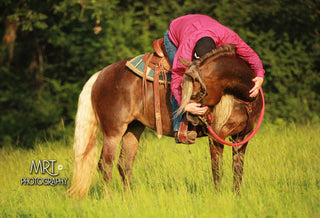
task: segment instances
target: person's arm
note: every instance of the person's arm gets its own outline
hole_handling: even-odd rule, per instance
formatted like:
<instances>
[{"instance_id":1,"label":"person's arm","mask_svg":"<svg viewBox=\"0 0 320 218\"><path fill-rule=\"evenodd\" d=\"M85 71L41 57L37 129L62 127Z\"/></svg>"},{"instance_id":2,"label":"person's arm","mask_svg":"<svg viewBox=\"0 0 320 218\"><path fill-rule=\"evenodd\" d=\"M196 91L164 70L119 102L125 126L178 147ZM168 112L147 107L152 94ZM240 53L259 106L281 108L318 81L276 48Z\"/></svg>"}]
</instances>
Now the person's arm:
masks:
<instances>
[{"instance_id":1,"label":"person's arm","mask_svg":"<svg viewBox=\"0 0 320 218\"><path fill-rule=\"evenodd\" d=\"M240 37L236 35L235 39L235 43L234 43L237 48L236 53L243 59L248 62L252 69L256 75L256 77L252 80L255 84L253 88L249 91L250 95L250 97L255 97L259 94L259 90L264 80L264 75L265 71L262 64L261 60L255 51L248 46Z\"/></svg>"},{"instance_id":2,"label":"person's arm","mask_svg":"<svg viewBox=\"0 0 320 218\"><path fill-rule=\"evenodd\" d=\"M236 53L251 66L252 71L253 70L257 77L261 77L264 78L264 75L265 71L263 68L263 66L261 60L255 51L246 44L239 36L235 36L234 44L236 47L237 48Z\"/></svg>"}]
</instances>

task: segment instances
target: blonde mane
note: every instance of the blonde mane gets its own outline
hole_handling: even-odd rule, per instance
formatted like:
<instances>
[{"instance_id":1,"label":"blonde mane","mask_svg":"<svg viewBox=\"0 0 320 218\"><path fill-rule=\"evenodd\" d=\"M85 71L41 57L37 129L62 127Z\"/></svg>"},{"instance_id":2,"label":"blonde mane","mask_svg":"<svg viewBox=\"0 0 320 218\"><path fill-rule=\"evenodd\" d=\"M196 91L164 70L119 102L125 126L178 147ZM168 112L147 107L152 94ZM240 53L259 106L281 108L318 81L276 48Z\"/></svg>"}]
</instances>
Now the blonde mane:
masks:
<instances>
[{"instance_id":1,"label":"blonde mane","mask_svg":"<svg viewBox=\"0 0 320 218\"><path fill-rule=\"evenodd\" d=\"M216 133L219 133L230 117L233 109L235 99L233 95L230 95L226 94L228 95L223 95L221 99L217 105L216 104L212 112L212 117L214 124L214 129Z\"/></svg>"}]
</instances>

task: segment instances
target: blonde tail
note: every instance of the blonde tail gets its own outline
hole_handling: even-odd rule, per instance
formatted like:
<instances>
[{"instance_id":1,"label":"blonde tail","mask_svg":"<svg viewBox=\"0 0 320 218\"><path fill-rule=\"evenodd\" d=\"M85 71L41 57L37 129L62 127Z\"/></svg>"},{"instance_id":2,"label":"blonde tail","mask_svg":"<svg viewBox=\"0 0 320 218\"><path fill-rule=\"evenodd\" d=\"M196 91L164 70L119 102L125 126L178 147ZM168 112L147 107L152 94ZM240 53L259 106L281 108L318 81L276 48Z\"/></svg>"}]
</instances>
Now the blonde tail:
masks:
<instances>
[{"instance_id":1,"label":"blonde tail","mask_svg":"<svg viewBox=\"0 0 320 218\"><path fill-rule=\"evenodd\" d=\"M76 117L75 133L73 150L74 154L74 169L72 181L72 185L68 191L68 195L72 197L78 198L82 198L86 196L89 190L92 180L97 164L97 157L98 153L97 140L98 135L97 132L98 125L96 117L92 106L91 99L91 93L92 87L98 76L100 72L97 72L88 80L83 89L79 97L78 104L78 109Z\"/></svg>"}]
</instances>

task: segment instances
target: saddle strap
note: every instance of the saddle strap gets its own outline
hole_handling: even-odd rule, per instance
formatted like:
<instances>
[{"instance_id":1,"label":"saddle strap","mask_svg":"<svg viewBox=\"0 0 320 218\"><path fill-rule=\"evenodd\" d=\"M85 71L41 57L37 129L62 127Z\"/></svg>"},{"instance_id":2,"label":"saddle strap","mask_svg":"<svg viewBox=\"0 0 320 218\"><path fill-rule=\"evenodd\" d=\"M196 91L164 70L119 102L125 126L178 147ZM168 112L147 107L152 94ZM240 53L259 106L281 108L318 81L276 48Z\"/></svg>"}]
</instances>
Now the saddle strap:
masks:
<instances>
[{"instance_id":1,"label":"saddle strap","mask_svg":"<svg viewBox=\"0 0 320 218\"><path fill-rule=\"evenodd\" d=\"M149 53L143 56L143 60L145 64L143 71L142 80L142 90L143 106L143 110L147 109L146 108L146 102L145 95L147 88L146 86L147 80L146 81L148 68L153 68L154 72L153 83L155 115L156 129L159 140L163 136L162 124L160 104L160 98L159 81L160 73L165 80L164 84L166 88L168 83L167 81L167 77L166 73L171 69L171 65L165 56L164 50L163 37L162 39L156 40L153 44L154 49L154 53Z\"/></svg>"},{"instance_id":2,"label":"saddle strap","mask_svg":"<svg viewBox=\"0 0 320 218\"><path fill-rule=\"evenodd\" d=\"M178 133L178 137L181 142L185 143L185 142L187 138L188 126L188 122L185 114L183 114L181 122Z\"/></svg>"},{"instance_id":3,"label":"saddle strap","mask_svg":"<svg viewBox=\"0 0 320 218\"><path fill-rule=\"evenodd\" d=\"M162 122L161 118L160 101L159 83L160 67L161 66L156 65L154 69L154 80L153 84L154 90L154 101L155 113L156 127L157 135L159 139L162 137Z\"/></svg>"},{"instance_id":4,"label":"saddle strap","mask_svg":"<svg viewBox=\"0 0 320 218\"><path fill-rule=\"evenodd\" d=\"M146 80L147 74L148 66L153 56L153 53L149 53L151 54L149 55L147 60L146 60L143 72L142 81L142 89L143 105L143 110L147 109L146 108L146 103L145 94L147 90L146 84L147 80L147 78Z\"/></svg>"}]
</instances>

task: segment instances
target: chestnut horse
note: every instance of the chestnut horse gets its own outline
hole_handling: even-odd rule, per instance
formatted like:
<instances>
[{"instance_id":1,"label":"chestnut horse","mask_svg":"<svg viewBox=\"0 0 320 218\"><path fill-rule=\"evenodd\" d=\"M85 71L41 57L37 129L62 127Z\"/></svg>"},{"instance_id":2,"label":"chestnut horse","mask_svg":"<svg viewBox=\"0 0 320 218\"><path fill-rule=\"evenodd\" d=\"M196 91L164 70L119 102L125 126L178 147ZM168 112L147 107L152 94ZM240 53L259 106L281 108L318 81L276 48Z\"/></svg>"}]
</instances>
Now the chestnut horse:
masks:
<instances>
[{"instance_id":1,"label":"chestnut horse","mask_svg":"<svg viewBox=\"0 0 320 218\"><path fill-rule=\"evenodd\" d=\"M85 85L79 97L74 144L74 170L71 188L68 191L69 195L79 198L86 196L89 190L94 172L98 164L107 183L111 180L112 170L119 148L122 139L123 142L118 163L118 168L124 184L124 188L131 188L130 182L134 160L139 146L139 139L146 126L152 129L156 128L153 88L152 82L147 82L146 87L145 100L148 107L144 108L142 89L142 78L136 75L126 67L127 60L122 60L107 67L91 76ZM236 56L234 46L223 46L214 50L199 61L192 63L185 60L181 60L185 65L191 66L184 77L182 106L191 101L200 101L209 108L209 112L214 120L210 125L221 138L232 136L233 140L237 142L242 140L252 132L262 108L262 99L260 93L256 99L249 98L249 90L254 86L252 79L255 75L245 62ZM172 121L173 115L171 101L171 87L162 85L160 89L161 113L163 129L163 135L173 136ZM224 146L216 141L209 137L212 166L212 171L216 188L218 189L221 180L220 175L222 157ZM233 147L234 192L239 192L242 178L244 158L247 142L245 145ZM103 146L99 162L97 141L98 135L98 125L100 125L103 136ZM207 96L200 96L204 89Z\"/></svg>"}]
</instances>

